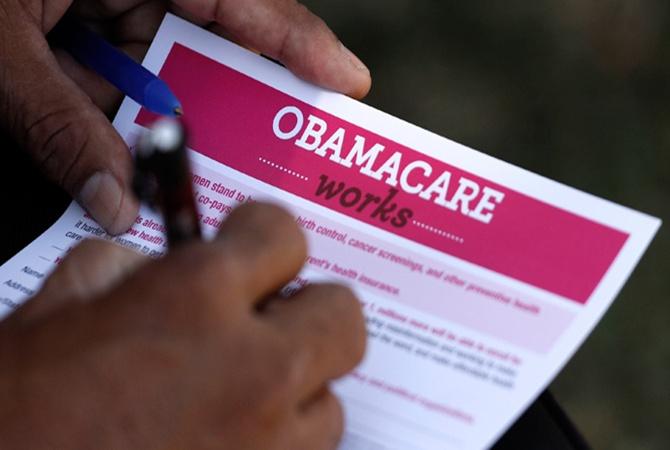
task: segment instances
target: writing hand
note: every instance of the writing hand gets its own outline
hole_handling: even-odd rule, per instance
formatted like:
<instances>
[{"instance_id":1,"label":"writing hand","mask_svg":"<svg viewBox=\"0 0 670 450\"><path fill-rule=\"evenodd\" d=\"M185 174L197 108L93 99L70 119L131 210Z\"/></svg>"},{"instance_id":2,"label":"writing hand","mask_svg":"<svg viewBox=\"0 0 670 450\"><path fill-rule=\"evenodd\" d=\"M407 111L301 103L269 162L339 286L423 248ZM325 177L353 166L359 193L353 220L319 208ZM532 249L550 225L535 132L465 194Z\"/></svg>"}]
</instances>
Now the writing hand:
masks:
<instances>
[{"instance_id":1,"label":"writing hand","mask_svg":"<svg viewBox=\"0 0 670 450\"><path fill-rule=\"evenodd\" d=\"M330 284L309 285L289 299L278 299L275 292L298 273L306 257L305 240L290 215L270 205L247 205L232 212L214 243L188 243L159 261L149 261L131 252L102 241L84 242L64 260L36 297L0 324L0 439L3 449L34 448L159 449L314 450L335 448L342 429L342 414L338 401L328 389L329 381L348 372L362 358L365 342L364 321L357 301L348 289Z\"/></svg>"}]
</instances>

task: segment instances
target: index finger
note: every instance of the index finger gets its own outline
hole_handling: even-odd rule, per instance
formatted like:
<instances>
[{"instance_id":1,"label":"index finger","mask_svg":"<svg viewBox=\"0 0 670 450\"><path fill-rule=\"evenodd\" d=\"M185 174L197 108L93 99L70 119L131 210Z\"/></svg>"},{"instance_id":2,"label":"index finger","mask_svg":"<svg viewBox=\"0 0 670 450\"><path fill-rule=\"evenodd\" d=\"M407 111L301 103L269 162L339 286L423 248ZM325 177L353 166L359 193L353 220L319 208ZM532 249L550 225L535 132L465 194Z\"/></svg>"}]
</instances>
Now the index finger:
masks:
<instances>
[{"instance_id":1,"label":"index finger","mask_svg":"<svg viewBox=\"0 0 670 450\"><path fill-rule=\"evenodd\" d=\"M325 23L296 0L250 0L243 2L233 2L222 0L174 0L174 4L185 12L204 21L217 23L221 26L242 45L253 48L270 57L279 60L298 76L325 87L358 98L364 97L370 89L371 81L369 70L356 56L341 43Z\"/></svg>"},{"instance_id":2,"label":"index finger","mask_svg":"<svg viewBox=\"0 0 670 450\"><path fill-rule=\"evenodd\" d=\"M173 331L180 326L192 331L220 330L224 320L236 321L253 311L256 305L288 283L302 267L306 257L306 242L299 228L290 214L277 206L269 204L254 203L244 205L232 211L221 227L219 236L211 242L197 241L184 244L157 261L153 261L141 269L111 297L116 303L106 303L114 314L121 314L122 319L117 319L129 326L135 321L151 320L154 325ZM119 308L118 298L127 299L124 308Z\"/></svg>"},{"instance_id":3,"label":"index finger","mask_svg":"<svg viewBox=\"0 0 670 450\"><path fill-rule=\"evenodd\" d=\"M241 205L231 213L224 222L217 237L210 247L214 260L219 260L221 264L214 263L213 267L220 267L227 278L225 282L236 285L245 302L255 305L269 295L274 293L289 282L301 269L307 256L306 241L294 218L286 211L276 205L259 203Z\"/></svg>"}]
</instances>

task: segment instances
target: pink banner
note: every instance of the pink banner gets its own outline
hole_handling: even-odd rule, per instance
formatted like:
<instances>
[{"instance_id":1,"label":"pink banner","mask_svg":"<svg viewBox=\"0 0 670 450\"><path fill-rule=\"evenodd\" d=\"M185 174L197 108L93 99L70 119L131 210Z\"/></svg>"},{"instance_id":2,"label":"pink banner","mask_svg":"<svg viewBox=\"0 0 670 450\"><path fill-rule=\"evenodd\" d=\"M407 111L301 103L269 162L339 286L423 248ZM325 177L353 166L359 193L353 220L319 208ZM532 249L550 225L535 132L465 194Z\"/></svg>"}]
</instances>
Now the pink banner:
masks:
<instances>
[{"instance_id":1,"label":"pink banner","mask_svg":"<svg viewBox=\"0 0 670 450\"><path fill-rule=\"evenodd\" d=\"M429 247L565 297L582 304L586 302L627 239L627 234L542 202L432 158L325 112L176 43L159 74L182 101L190 134L190 148L238 171L336 211ZM135 120L144 126L154 117L143 109Z\"/></svg>"}]
</instances>

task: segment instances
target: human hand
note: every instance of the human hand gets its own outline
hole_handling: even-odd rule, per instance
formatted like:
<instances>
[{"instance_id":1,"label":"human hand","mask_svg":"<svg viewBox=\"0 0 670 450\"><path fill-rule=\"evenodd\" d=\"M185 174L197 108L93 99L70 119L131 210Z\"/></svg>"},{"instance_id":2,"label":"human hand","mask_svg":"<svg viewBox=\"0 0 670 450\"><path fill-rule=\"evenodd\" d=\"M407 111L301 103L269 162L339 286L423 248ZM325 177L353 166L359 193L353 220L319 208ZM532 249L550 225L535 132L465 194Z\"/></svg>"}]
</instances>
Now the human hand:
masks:
<instances>
[{"instance_id":1,"label":"human hand","mask_svg":"<svg viewBox=\"0 0 670 450\"><path fill-rule=\"evenodd\" d=\"M278 299L276 292L299 272L307 254L304 239L290 215L270 205L246 205L231 213L215 242L186 244L157 262L103 241L88 241L73 250L33 299L0 324L0 439L3 449L25 448L100 449L214 449L313 450L334 448L343 427L339 403L329 390L327 382L350 371L363 355L366 333L359 305L349 290L332 284L309 285L289 299Z\"/></svg>"},{"instance_id":2,"label":"human hand","mask_svg":"<svg viewBox=\"0 0 670 450\"><path fill-rule=\"evenodd\" d=\"M130 190L131 160L126 146L102 112L110 113L121 99L120 93L103 79L80 65L62 50L49 48L45 36L68 10L81 20L104 34L117 46L139 60L146 51L165 12L169 9L190 20L282 62L298 75L317 84L359 98L366 94L370 86L370 74L363 64L341 44L324 23L295 0L176 0L171 2L158 0L50 0L0 0L0 122L20 145L26 149L49 177L70 193L109 232L115 234L126 231L137 214L138 204Z\"/></svg>"}]
</instances>

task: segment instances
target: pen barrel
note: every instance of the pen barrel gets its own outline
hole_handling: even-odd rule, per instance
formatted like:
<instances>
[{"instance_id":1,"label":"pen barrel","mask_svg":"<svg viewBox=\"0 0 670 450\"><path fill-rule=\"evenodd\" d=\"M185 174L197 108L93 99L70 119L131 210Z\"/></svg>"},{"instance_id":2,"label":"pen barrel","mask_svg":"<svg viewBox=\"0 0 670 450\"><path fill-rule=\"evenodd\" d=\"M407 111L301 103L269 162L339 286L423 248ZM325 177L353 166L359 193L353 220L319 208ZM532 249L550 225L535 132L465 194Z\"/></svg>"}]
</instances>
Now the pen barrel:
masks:
<instances>
[{"instance_id":1,"label":"pen barrel","mask_svg":"<svg viewBox=\"0 0 670 450\"><path fill-rule=\"evenodd\" d=\"M179 101L164 82L143 66L135 61L123 52L113 46L100 36L73 20L65 17L54 29L51 34L54 43L61 46L81 64L92 70L104 78L127 96L153 112L164 115L174 116L177 109L182 109Z\"/></svg>"},{"instance_id":2,"label":"pen barrel","mask_svg":"<svg viewBox=\"0 0 670 450\"><path fill-rule=\"evenodd\" d=\"M193 239L201 238L198 213L195 206L193 189L191 179L190 165L188 159L186 148L182 147L177 151L170 153L156 153L155 170L159 188L158 197L159 206L163 212L167 233L168 244L172 247Z\"/></svg>"},{"instance_id":3,"label":"pen barrel","mask_svg":"<svg viewBox=\"0 0 670 450\"><path fill-rule=\"evenodd\" d=\"M195 203L189 159L185 143L185 133L182 125L173 119L160 119L141 137L135 158L136 171L134 183L136 192L141 199L160 209L164 218L168 243L171 248L190 240L201 238L201 233L199 224L200 218Z\"/></svg>"}]
</instances>

